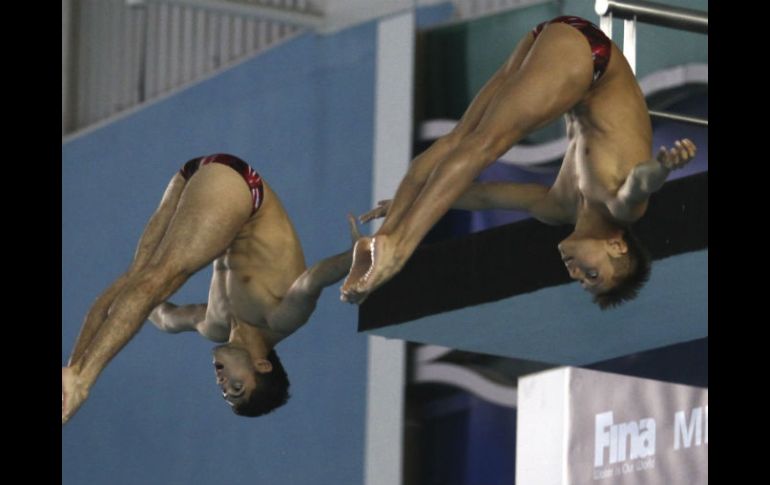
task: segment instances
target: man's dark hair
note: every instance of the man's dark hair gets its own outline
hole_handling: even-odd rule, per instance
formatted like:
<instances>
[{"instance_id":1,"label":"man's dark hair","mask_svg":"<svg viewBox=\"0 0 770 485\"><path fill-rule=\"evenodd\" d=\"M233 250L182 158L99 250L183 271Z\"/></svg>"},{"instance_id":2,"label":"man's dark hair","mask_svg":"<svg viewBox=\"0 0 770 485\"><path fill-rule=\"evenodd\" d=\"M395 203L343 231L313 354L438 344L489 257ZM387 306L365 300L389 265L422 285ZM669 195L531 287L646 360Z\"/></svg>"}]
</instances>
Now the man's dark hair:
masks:
<instances>
[{"instance_id":1,"label":"man's dark hair","mask_svg":"<svg viewBox=\"0 0 770 485\"><path fill-rule=\"evenodd\" d=\"M289 385L288 377L280 360L275 351L272 349L266 358L272 363L272 371L264 374L255 372L257 385L255 390L253 390L248 400L238 405L231 407L234 413L241 416L255 417L270 413L275 409L285 404L288 400L290 396L288 391Z\"/></svg>"},{"instance_id":2,"label":"man's dark hair","mask_svg":"<svg viewBox=\"0 0 770 485\"><path fill-rule=\"evenodd\" d=\"M593 302L597 304L602 310L618 306L637 297L640 290L649 279L651 271L651 255L638 238L632 232L628 227L624 233L624 239L628 247L628 251L625 258L610 258L616 272L626 273L614 287L608 291L594 296Z\"/></svg>"}]
</instances>

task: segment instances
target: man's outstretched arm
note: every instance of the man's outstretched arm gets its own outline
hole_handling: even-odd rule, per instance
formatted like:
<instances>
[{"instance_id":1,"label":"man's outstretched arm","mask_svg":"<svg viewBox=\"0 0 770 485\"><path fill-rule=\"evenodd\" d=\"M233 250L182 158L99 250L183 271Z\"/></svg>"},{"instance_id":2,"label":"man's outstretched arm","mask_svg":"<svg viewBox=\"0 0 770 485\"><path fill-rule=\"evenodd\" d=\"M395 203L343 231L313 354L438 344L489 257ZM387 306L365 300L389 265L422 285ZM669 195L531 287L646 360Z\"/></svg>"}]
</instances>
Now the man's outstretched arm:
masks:
<instances>
[{"instance_id":1,"label":"man's outstretched arm","mask_svg":"<svg viewBox=\"0 0 770 485\"><path fill-rule=\"evenodd\" d=\"M472 184L452 205L452 209L477 210L498 209L531 211L534 206L545 199L550 188L541 184L527 183L501 182L481 182Z\"/></svg>"},{"instance_id":2,"label":"man's outstretched arm","mask_svg":"<svg viewBox=\"0 0 770 485\"><path fill-rule=\"evenodd\" d=\"M201 324L205 321L207 306L206 304L197 304L178 306L169 302L163 302L154 309L148 318L156 327L162 331L169 333L178 333L188 331L196 331Z\"/></svg>"},{"instance_id":3,"label":"man's outstretched arm","mask_svg":"<svg viewBox=\"0 0 770 485\"><path fill-rule=\"evenodd\" d=\"M634 206L647 200L652 193L660 189L671 171L683 167L694 158L696 150L695 144L689 138L674 142L676 147L669 149L662 147L655 158L636 166L629 174L624 183L618 191L615 203L610 205L610 209L615 216L624 219L623 215Z\"/></svg>"},{"instance_id":4,"label":"man's outstretched arm","mask_svg":"<svg viewBox=\"0 0 770 485\"><path fill-rule=\"evenodd\" d=\"M543 204L547 199L549 187L540 184L507 182L478 182L471 185L452 205L452 209L473 210L502 209L507 210L520 210L530 212L537 211L537 207ZM386 216L390 210L391 200L384 200L379 202L377 207L360 216L361 223Z\"/></svg>"},{"instance_id":5,"label":"man's outstretched arm","mask_svg":"<svg viewBox=\"0 0 770 485\"><path fill-rule=\"evenodd\" d=\"M317 301L323 289L339 281L348 273L352 260L352 249L322 260L310 267L296 279L279 305L268 318L268 324L271 329L285 336L294 332L306 322L315 309ZM360 236L355 219L352 215L347 215L350 226L352 241L355 242Z\"/></svg>"}]
</instances>

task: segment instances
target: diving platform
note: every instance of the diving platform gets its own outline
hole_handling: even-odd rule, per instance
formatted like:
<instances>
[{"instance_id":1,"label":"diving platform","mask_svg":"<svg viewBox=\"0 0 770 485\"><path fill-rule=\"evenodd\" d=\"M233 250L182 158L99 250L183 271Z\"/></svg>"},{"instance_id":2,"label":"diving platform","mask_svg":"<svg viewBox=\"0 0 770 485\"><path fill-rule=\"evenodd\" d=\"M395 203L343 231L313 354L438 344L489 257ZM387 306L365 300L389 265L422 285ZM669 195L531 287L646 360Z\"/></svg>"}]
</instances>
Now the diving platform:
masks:
<instances>
[{"instance_id":1,"label":"diving platform","mask_svg":"<svg viewBox=\"0 0 770 485\"><path fill-rule=\"evenodd\" d=\"M652 276L637 298L616 308L602 311L582 288L570 279L556 249L558 243L571 232L570 226L551 226L529 219L456 238L421 246L398 275L369 296L359 309L359 332L462 350L560 365L578 366L708 337L708 171L667 182L651 199L646 215L634 227L635 233L653 256Z\"/></svg>"}]
</instances>

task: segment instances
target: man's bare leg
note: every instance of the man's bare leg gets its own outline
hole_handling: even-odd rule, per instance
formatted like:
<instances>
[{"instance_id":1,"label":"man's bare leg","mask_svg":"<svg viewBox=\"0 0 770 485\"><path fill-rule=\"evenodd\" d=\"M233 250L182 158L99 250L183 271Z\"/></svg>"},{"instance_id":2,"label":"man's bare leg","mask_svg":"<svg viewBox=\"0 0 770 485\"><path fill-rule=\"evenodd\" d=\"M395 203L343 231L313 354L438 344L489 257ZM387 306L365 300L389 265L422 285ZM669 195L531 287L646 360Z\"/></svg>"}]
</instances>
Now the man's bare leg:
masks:
<instances>
[{"instance_id":1,"label":"man's bare leg","mask_svg":"<svg viewBox=\"0 0 770 485\"><path fill-rule=\"evenodd\" d=\"M168 298L193 274L224 252L248 219L252 210L250 193L242 178L232 169L220 164L211 164L200 168L188 182L166 232L148 263L129 279L112 304L108 316L95 334L83 356L62 372L62 423L66 422L85 400L92 385L107 364L137 332L153 309Z\"/></svg>"},{"instance_id":2,"label":"man's bare leg","mask_svg":"<svg viewBox=\"0 0 770 485\"><path fill-rule=\"evenodd\" d=\"M438 162L446 157L461 144L466 136L473 132L484 114L491 100L495 98L505 79L520 68L534 41L533 35L529 32L518 44L506 62L487 82L473 100L457 124L450 133L440 138L412 161L406 174L401 181L378 234L387 234L395 230L416 199ZM356 294L356 284L371 267L371 259L372 237L362 237L354 246L353 265L341 289L343 300L358 303L363 302Z\"/></svg>"},{"instance_id":3,"label":"man's bare leg","mask_svg":"<svg viewBox=\"0 0 770 485\"><path fill-rule=\"evenodd\" d=\"M402 216L398 225L388 232L381 228L376 235L368 240L368 247L355 253L364 263L371 262L370 266L357 281L349 283L354 299L360 299L387 281L399 271L428 231L468 187L479 173L523 137L565 113L584 97L590 87L593 76L593 64L589 46L584 36L577 30L564 24L557 23L546 26L532 46L520 68L506 77L485 110L476 128L443 160L437 164L407 212ZM362 272L354 259L353 267L359 276Z\"/></svg>"},{"instance_id":4,"label":"man's bare leg","mask_svg":"<svg viewBox=\"0 0 770 485\"><path fill-rule=\"evenodd\" d=\"M505 79L518 70L534 41L533 37L530 32L518 44L506 62L485 84L473 100L457 124L450 133L438 139L429 149L422 153L412 161L406 174L400 183L387 214L379 231L387 234L394 230L399 224L402 218L414 201L438 162L442 160L461 144L463 139L475 129L486 111L491 100L497 96L499 90Z\"/></svg>"},{"instance_id":5,"label":"man's bare leg","mask_svg":"<svg viewBox=\"0 0 770 485\"><path fill-rule=\"evenodd\" d=\"M186 181L178 172L169 183L158 207L146 226L137 246L133 260L129 269L110 285L95 301L87 313L71 354L68 363L70 365L80 359L101 325L107 317L111 306L115 298L122 290L129 279L145 266L156 249L167 229L169 222L175 211Z\"/></svg>"}]
</instances>

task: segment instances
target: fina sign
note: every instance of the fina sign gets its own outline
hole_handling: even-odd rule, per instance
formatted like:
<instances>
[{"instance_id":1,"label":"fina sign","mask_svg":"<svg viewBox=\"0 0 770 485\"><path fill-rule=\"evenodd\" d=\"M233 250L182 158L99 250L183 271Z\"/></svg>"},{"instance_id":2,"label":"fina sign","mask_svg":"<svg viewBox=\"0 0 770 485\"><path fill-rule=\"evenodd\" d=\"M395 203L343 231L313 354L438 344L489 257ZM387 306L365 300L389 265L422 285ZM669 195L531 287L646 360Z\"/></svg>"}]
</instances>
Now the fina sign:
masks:
<instances>
[{"instance_id":1,"label":"fina sign","mask_svg":"<svg viewBox=\"0 0 770 485\"><path fill-rule=\"evenodd\" d=\"M708 483L708 389L699 388L576 368L560 368L524 377L519 382L517 449L517 483L535 483L561 485L638 484L683 484Z\"/></svg>"},{"instance_id":2,"label":"fina sign","mask_svg":"<svg viewBox=\"0 0 770 485\"><path fill-rule=\"evenodd\" d=\"M613 424L613 412L610 411L596 415L596 431L594 437L595 448L594 461L594 467L602 467L605 462L606 449L609 453L609 464L615 464L619 462L624 462L628 459L646 458L655 454L655 433L656 421L651 418L642 419L638 422L632 421L627 423Z\"/></svg>"}]
</instances>

